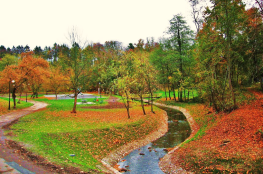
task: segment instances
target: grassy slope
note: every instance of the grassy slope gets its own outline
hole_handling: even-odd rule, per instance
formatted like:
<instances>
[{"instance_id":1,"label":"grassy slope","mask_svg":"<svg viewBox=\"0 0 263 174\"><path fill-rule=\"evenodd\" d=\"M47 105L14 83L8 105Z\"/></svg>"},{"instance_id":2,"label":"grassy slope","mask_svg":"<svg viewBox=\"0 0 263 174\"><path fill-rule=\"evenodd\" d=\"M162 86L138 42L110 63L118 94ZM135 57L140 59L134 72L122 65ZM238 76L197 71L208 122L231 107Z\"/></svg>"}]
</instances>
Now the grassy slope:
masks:
<instances>
[{"instance_id":1,"label":"grassy slope","mask_svg":"<svg viewBox=\"0 0 263 174\"><path fill-rule=\"evenodd\" d=\"M8 110L9 101L8 101L9 99L8 98L0 97L0 118L1 116L1 115L5 114L14 110L16 110L25 108L29 107L33 105L32 103L24 102L26 101L21 101L20 105L19 103L17 103L16 107L18 108L14 109L13 108L13 101L11 98L10 103L10 109L12 110Z\"/></svg>"},{"instance_id":2,"label":"grassy slope","mask_svg":"<svg viewBox=\"0 0 263 174\"><path fill-rule=\"evenodd\" d=\"M215 113L210 109L201 104L183 104L190 112L194 118L200 129L194 138L189 141L184 143L180 149L174 154L173 163L191 171L200 172L244 172L249 171L253 173L258 173L263 170L263 149L262 151L263 143L263 131L262 133L263 112L262 108L263 102L263 97L262 93L256 93L253 96L249 91L244 91L237 97L240 104L238 109L227 114L225 113ZM257 100L254 102L256 96Z\"/></svg>"},{"instance_id":3,"label":"grassy slope","mask_svg":"<svg viewBox=\"0 0 263 174\"><path fill-rule=\"evenodd\" d=\"M78 106L78 114L71 114L70 111L73 105L73 100L56 100L38 99L38 100L46 102L50 104L47 110L31 114L31 115L21 118L18 123L12 126L13 132L16 136L12 138L29 145L27 147L32 151L40 155L48 158L49 160L65 166L71 165L82 169L86 171L90 169L97 169L95 165L99 164L97 159L101 159L106 156L109 152L126 143L142 137L157 128L158 114L160 110L155 115L150 113L150 108L147 106L147 116L143 116L140 107L133 107L131 110L131 119L127 119L127 114L125 109L109 110L100 110L84 109ZM71 158L70 154L75 154L75 156Z\"/></svg>"}]
</instances>

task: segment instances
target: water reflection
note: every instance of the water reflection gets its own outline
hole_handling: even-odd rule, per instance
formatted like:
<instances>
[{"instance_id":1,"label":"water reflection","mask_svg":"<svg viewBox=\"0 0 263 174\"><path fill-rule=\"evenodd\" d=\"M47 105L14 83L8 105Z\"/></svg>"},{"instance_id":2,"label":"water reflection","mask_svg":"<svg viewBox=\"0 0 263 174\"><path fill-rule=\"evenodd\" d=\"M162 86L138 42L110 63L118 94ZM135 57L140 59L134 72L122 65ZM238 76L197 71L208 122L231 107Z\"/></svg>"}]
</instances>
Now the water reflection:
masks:
<instances>
[{"instance_id":1,"label":"water reflection","mask_svg":"<svg viewBox=\"0 0 263 174\"><path fill-rule=\"evenodd\" d=\"M164 150L167 148L171 148L179 144L189 137L191 132L190 127L185 117L182 112L173 109L165 108L160 108L167 112L168 116L168 132L164 136L149 144L133 151L128 155L123 158L121 162L119 162L120 168L124 168L128 170L126 173L135 174L156 174L163 173L159 167L158 163L160 158L162 158L167 152Z\"/></svg>"}]
</instances>

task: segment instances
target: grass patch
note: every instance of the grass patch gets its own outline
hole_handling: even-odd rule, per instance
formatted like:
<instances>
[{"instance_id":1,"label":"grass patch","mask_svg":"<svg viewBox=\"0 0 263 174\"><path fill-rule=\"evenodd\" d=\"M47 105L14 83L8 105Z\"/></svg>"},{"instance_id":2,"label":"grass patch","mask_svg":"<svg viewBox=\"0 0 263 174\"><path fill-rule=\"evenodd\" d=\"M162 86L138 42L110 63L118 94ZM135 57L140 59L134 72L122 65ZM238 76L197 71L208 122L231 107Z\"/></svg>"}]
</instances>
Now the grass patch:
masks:
<instances>
[{"instance_id":1,"label":"grass patch","mask_svg":"<svg viewBox=\"0 0 263 174\"><path fill-rule=\"evenodd\" d=\"M14 104L12 99L10 99L10 110L8 110L9 100L9 98L0 97L0 116L4 114L8 113L12 111L26 108L32 106L33 104L28 102L22 101L21 100L19 105L19 103L17 103L16 104L16 109L13 108ZM18 101L18 99L16 99L16 103Z\"/></svg>"},{"instance_id":2,"label":"grass patch","mask_svg":"<svg viewBox=\"0 0 263 174\"><path fill-rule=\"evenodd\" d=\"M63 100L35 99L38 101L43 101L49 103L47 110L34 113L20 119L18 123L13 125L9 131L14 135L16 135L11 138L22 143L31 151L37 154L45 157L50 161L54 162L63 166L72 166L77 167L85 171L90 171L90 169L94 169L98 170L96 166L100 164L99 160L103 158L113 150L124 144L143 137L157 128L158 122L158 115L160 115L162 111L155 107L156 114L150 114L150 107L146 107L147 115L144 116L139 106L131 108L131 119L127 118L126 109L119 109L113 110L107 109L101 110L87 109L83 110L78 106L76 114L71 114L70 111L73 106L73 100L69 99ZM74 154L76 156L70 156L70 154Z\"/></svg>"},{"instance_id":3,"label":"grass patch","mask_svg":"<svg viewBox=\"0 0 263 174\"><path fill-rule=\"evenodd\" d=\"M155 92L154 95L160 96L162 98L167 98L165 97L169 98L169 91L166 91L166 95L165 96L165 91L160 90L160 91ZM189 90L189 98L192 99L195 97L198 97L198 93L197 90ZM188 89L186 89L184 93L184 90L182 93L183 97L182 97L184 100L185 96L187 100L188 96ZM171 91L170 94L171 98L174 98L174 92ZM178 91L175 91L175 95L178 100Z\"/></svg>"},{"instance_id":4,"label":"grass patch","mask_svg":"<svg viewBox=\"0 0 263 174\"><path fill-rule=\"evenodd\" d=\"M50 100L46 98L38 98L33 100L45 102L49 104L50 104L47 108L51 110L52 111L69 111L73 109L74 101L74 99L66 99L54 100ZM77 99L77 102L81 102L80 103L84 100L88 101L86 102L92 102L96 104L77 104L77 110L80 111L87 110L82 108L84 106L99 106L106 105L108 97L104 97L102 98L96 98L98 99L91 98L81 99Z\"/></svg>"}]
</instances>

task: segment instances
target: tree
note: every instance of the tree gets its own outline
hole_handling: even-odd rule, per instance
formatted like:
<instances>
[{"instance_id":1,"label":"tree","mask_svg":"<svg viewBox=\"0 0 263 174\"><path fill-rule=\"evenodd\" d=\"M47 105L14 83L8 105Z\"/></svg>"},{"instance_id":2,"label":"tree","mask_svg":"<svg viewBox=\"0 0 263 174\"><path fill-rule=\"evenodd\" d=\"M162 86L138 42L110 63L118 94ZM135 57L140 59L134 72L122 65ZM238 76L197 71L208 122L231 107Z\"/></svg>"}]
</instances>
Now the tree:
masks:
<instances>
[{"instance_id":1,"label":"tree","mask_svg":"<svg viewBox=\"0 0 263 174\"><path fill-rule=\"evenodd\" d=\"M41 47L42 46L36 46L33 51L35 55L40 56L41 56L43 51Z\"/></svg>"},{"instance_id":2,"label":"tree","mask_svg":"<svg viewBox=\"0 0 263 174\"><path fill-rule=\"evenodd\" d=\"M176 14L170 21L170 26L168 29L167 33L171 35L169 45L170 43L169 48L176 51L176 53L179 53L173 58L177 59L177 66L179 70L182 74L182 78L178 81L178 85L180 88L180 92L178 97L179 101L183 101L182 96L182 91L183 87L181 83L186 75L184 65L188 65L186 63L186 59L188 58L187 54L193 44L193 31L189 29L191 28L186 24L186 22L180 14Z\"/></svg>"},{"instance_id":3,"label":"tree","mask_svg":"<svg viewBox=\"0 0 263 174\"><path fill-rule=\"evenodd\" d=\"M112 90L118 89L118 93L122 98L123 102L127 111L128 118L130 118L130 113L129 111L132 93L132 89L134 89L136 85L136 82L134 78L134 73L135 69L134 64L134 53L130 51L128 52L124 52L123 55L119 61L120 63L119 70L119 74L118 78L114 80L114 85L112 86Z\"/></svg>"},{"instance_id":4,"label":"tree","mask_svg":"<svg viewBox=\"0 0 263 174\"><path fill-rule=\"evenodd\" d=\"M68 55L61 54L59 58L59 60L61 64L63 71L68 70L70 89L72 89L74 96L74 103L72 113L76 113L77 96L81 91L85 90L85 84L83 83L88 75L88 71L87 70L90 65L91 65L89 59L88 55L84 54L83 50L80 46L81 44L80 37L75 29L73 27L73 29L69 34L69 40L71 44L71 46L70 51Z\"/></svg>"},{"instance_id":5,"label":"tree","mask_svg":"<svg viewBox=\"0 0 263 174\"><path fill-rule=\"evenodd\" d=\"M1 45L0 48L0 58L3 58L5 55L7 50L6 49L4 45Z\"/></svg>"},{"instance_id":6,"label":"tree","mask_svg":"<svg viewBox=\"0 0 263 174\"><path fill-rule=\"evenodd\" d=\"M17 64L18 60L18 58L12 55L8 54L7 54L1 59L0 64L0 71L2 71L6 68L5 67L10 65Z\"/></svg>"},{"instance_id":7,"label":"tree","mask_svg":"<svg viewBox=\"0 0 263 174\"><path fill-rule=\"evenodd\" d=\"M133 50L135 48L133 44L131 43L130 42L127 48L128 50L132 49Z\"/></svg>"},{"instance_id":8,"label":"tree","mask_svg":"<svg viewBox=\"0 0 263 174\"><path fill-rule=\"evenodd\" d=\"M1 85L2 88L8 89L8 86L12 79L16 82L13 84L12 91L12 96L14 103L14 108L16 108L16 91L21 88L22 88L23 84L28 82L29 81L33 83L38 83L38 82L34 80L38 80L38 78L36 77L42 78L42 76L46 74L46 70L49 66L48 62L41 58L34 58L33 56L33 52L29 52L25 53L21 53L21 60L19 60L18 65L14 65L6 66L4 70L2 72L0 77Z\"/></svg>"},{"instance_id":9,"label":"tree","mask_svg":"<svg viewBox=\"0 0 263 174\"><path fill-rule=\"evenodd\" d=\"M240 0L234 1L230 0L224 1L215 0L217 1L210 1L213 5L212 9L207 8L205 12L205 22L202 29L198 34L198 46L196 51L198 55L197 59L199 70L199 76L202 86L202 88L212 104L215 110L219 111L224 110L231 110L237 108L235 94L233 86L233 75L238 73L238 63L243 61L243 55L241 55L237 48L240 44L239 40L243 37L244 30L245 12L244 4Z\"/></svg>"},{"instance_id":10,"label":"tree","mask_svg":"<svg viewBox=\"0 0 263 174\"><path fill-rule=\"evenodd\" d=\"M193 21L195 25L197 33L198 33L201 27L203 21L201 17L202 10L202 6L200 6L200 0L189 0L190 3L192 8L192 15L194 20Z\"/></svg>"},{"instance_id":11,"label":"tree","mask_svg":"<svg viewBox=\"0 0 263 174\"><path fill-rule=\"evenodd\" d=\"M247 77L248 81L246 82L249 84L253 84L259 81L261 82L261 87L262 85L263 69L263 62L262 58L263 50L262 52L263 37L262 33L263 29L262 22L262 18L260 14L259 9L252 7L246 11L246 19L244 23L245 27L243 37L240 38L238 44L235 45L235 50L237 50L243 54L241 55L244 55L243 61L239 62L239 68L243 76Z\"/></svg>"},{"instance_id":12,"label":"tree","mask_svg":"<svg viewBox=\"0 0 263 174\"><path fill-rule=\"evenodd\" d=\"M261 15L263 15L263 1L261 0L255 0L258 5L259 6Z\"/></svg>"},{"instance_id":13,"label":"tree","mask_svg":"<svg viewBox=\"0 0 263 174\"><path fill-rule=\"evenodd\" d=\"M153 94L155 87L154 88L156 82L155 73L156 73L153 66L152 65L149 60L149 55L150 53L146 51L140 51L133 53L135 54L134 58L134 65L136 70L134 73L135 84L134 86L136 90L136 94L140 97L141 104L144 116L145 115L146 115L144 107L144 103L143 98L144 94L149 94L149 100L147 100L152 102L148 104L151 104L151 112L154 113L153 108Z\"/></svg>"},{"instance_id":14,"label":"tree","mask_svg":"<svg viewBox=\"0 0 263 174\"><path fill-rule=\"evenodd\" d=\"M52 66L54 67L50 67L50 74L46 79L45 77L44 87L46 90L50 90L55 92L56 98L57 101L57 94L62 91L65 91L69 81L68 77L63 74L60 66Z\"/></svg>"}]
</instances>

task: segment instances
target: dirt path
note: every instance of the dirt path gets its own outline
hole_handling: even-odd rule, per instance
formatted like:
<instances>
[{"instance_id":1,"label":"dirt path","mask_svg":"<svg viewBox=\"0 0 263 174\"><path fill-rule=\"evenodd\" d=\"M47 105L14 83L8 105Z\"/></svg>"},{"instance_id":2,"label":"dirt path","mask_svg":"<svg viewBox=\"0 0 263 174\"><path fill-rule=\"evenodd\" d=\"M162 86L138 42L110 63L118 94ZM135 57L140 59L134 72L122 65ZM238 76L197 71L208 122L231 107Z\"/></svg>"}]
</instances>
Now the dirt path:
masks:
<instances>
[{"instance_id":1,"label":"dirt path","mask_svg":"<svg viewBox=\"0 0 263 174\"><path fill-rule=\"evenodd\" d=\"M21 117L39 110L44 109L47 105L46 103L34 101L29 101L34 104L33 106L20 110L16 111L0 116L0 160L1 158L5 159L0 161L2 165L0 163L0 167L2 166L6 166L6 162L4 164L4 160L9 162L14 162L18 164L22 167L28 170L37 174L49 174L54 173L46 169L41 166L41 167L35 163L36 162L26 160L24 157L18 154L17 150L10 148L8 148L8 146L6 142L6 138L4 135L3 131L3 127L5 127ZM5 173L4 169L2 168L1 167L0 173Z\"/></svg>"}]
</instances>

